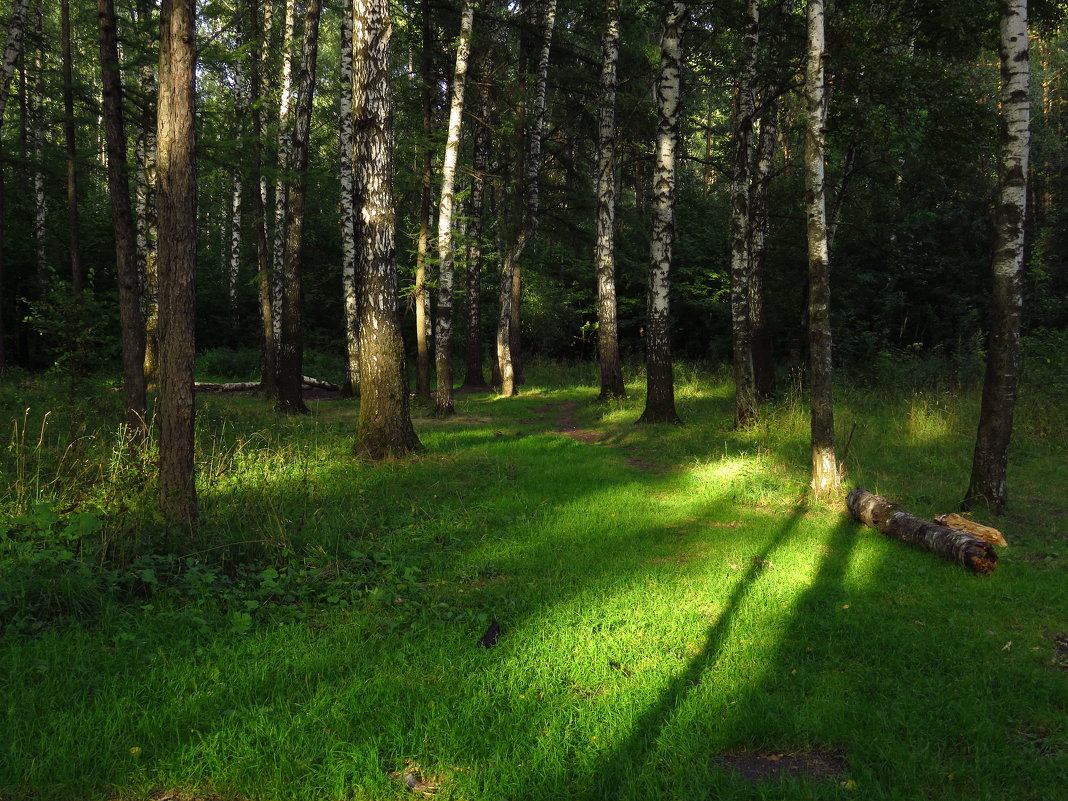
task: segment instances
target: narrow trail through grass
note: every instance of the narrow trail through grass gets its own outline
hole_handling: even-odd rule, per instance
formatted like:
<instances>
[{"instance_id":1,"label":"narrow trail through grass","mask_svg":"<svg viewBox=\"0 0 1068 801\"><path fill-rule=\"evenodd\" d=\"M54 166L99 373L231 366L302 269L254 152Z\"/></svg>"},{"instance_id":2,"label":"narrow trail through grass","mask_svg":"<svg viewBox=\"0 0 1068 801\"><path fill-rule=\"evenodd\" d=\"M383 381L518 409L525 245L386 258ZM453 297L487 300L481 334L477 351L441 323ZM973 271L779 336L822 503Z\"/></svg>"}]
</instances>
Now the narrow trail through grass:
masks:
<instances>
[{"instance_id":1,"label":"narrow trail through grass","mask_svg":"<svg viewBox=\"0 0 1068 801\"><path fill-rule=\"evenodd\" d=\"M807 420L799 403L788 399L768 409L762 425L737 433L730 428L730 384L683 376L678 396L685 426L635 426L637 399L598 406L589 381L532 382L518 398L458 394L459 415L442 421L416 409L416 426L428 452L410 460L371 465L348 457L356 411L352 402L316 399L311 418L277 420L250 398L205 398L201 411L202 541L181 564L138 561L107 592L77 571L77 560L47 563L4 550L4 621L18 620L13 603L36 604L38 619L7 631L0 646L0 799L149 799L372 801L413 796L411 784L442 799L959 799L999 801L1058 798L1068 780L1068 697L1063 642L1068 633L1065 447L1025 420L1012 483L1022 502L1000 524L1010 543L995 574L982 580L805 501ZM974 397L881 398L859 392L842 398L843 425L860 422L848 465L854 478L923 514L947 511L958 493ZM492 620L502 628L493 648L477 645Z\"/></svg>"}]
</instances>

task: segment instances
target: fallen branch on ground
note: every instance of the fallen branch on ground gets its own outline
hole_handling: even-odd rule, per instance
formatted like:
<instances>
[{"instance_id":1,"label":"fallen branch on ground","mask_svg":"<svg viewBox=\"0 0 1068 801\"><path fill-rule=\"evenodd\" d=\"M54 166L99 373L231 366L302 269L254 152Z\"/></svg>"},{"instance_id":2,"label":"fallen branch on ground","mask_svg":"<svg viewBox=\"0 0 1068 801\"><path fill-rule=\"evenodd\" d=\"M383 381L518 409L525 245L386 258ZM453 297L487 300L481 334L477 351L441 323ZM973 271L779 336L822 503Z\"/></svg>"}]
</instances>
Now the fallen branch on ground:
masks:
<instances>
[{"instance_id":1,"label":"fallen branch on ground","mask_svg":"<svg viewBox=\"0 0 1068 801\"><path fill-rule=\"evenodd\" d=\"M997 567L997 555L991 544L970 534L910 514L891 502L858 487L851 491L847 499L847 506L855 519L880 531L887 536L922 548L957 563L978 574L989 574Z\"/></svg>"},{"instance_id":2,"label":"fallen branch on ground","mask_svg":"<svg viewBox=\"0 0 1068 801\"><path fill-rule=\"evenodd\" d=\"M261 382L235 382L229 383L195 382L194 387L195 391L211 392L226 392L253 391L260 388ZM322 389L330 391L337 391L340 387L330 382L302 375L302 389Z\"/></svg>"}]
</instances>

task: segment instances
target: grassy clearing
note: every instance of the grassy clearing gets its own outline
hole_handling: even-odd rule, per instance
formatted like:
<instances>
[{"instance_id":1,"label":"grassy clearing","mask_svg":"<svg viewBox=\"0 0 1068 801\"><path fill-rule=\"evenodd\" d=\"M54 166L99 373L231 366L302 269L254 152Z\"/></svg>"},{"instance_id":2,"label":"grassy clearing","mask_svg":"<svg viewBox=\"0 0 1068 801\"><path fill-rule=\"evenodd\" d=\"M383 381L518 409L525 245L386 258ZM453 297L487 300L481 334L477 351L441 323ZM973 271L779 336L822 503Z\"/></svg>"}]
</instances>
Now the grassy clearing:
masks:
<instances>
[{"instance_id":1,"label":"grassy clearing","mask_svg":"<svg viewBox=\"0 0 1068 801\"><path fill-rule=\"evenodd\" d=\"M732 432L729 382L684 370L677 391L684 427L636 427L643 387L634 380L629 400L600 406L589 367L534 369L518 399L460 395L455 420L416 419L427 453L403 462L360 464L349 457L356 410L351 402L317 401L308 419L277 419L252 398L204 398L200 408L202 531L179 549L151 519L151 465L132 462L92 420L116 419L114 394L103 390L65 406L43 388L0 386L0 399L16 426L4 455L6 534L0 542L0 709L0 799L141 799L163 790L238 799L386 799L412 796L404 780L426 782L442 799L1049 799L1061 797L1068 775L1068 656L1056 638L1068 634L1068 485L1065 407L1054 393L1024 393L1010 485L1015 503L1000 525L1010 543L995 574L982 580L843 519L840 511L805 505L808 423L797 393L789 393L750 431ZM952 510L964 490L977 411L975 393L942 389L886 391L843 389L837 418L843 441L856 422L848 459L850 478L923 514ZM504 629L494 648L476 647L492 619ZM764 781L747 779L737 766L755 763Z\"/></svg>"}]
</instances>

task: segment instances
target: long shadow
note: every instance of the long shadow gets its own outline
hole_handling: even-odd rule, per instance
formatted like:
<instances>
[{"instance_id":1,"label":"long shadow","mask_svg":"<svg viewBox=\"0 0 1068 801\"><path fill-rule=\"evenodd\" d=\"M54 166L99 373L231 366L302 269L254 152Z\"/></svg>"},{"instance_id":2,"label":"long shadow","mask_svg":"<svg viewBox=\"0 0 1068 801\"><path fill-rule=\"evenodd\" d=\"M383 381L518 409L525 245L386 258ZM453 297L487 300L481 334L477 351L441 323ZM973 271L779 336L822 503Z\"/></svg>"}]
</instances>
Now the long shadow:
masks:
<instances>
[{"instance_id":1,"label":"long shadow","mask_svg":"<svg viewBox=\"0 0 1068 801\"><path fill-rule=\"evenodd\" d=\"M635 723L631 734L605 761L602 769L592 782L592 798L613 798L625 795L625 787L634 781L634 774L640 771L648 756L654 749L659 734L689 693L699 684L701 675L716 663L728 640L735 619L753 587L764 571L770 557L785 541L805 514L807 508L802 504L795 508L791 515L764 547L760 553L753 557L748 568L737 583L716 623L705 633L705 645L681 673L676 676L663 691L658 699Z\"/></svg>"}]
</instances>

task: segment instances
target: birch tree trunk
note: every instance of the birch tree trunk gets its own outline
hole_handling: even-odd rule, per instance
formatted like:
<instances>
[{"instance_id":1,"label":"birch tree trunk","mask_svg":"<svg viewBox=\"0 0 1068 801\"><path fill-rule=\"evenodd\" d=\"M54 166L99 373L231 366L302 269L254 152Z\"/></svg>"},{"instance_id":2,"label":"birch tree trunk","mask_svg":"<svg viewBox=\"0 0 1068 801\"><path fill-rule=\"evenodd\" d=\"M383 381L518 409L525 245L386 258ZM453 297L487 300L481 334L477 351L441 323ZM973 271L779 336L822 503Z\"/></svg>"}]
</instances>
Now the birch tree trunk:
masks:
<instances>
[{"instance_id":1,"label":"birch tree trunk","mask_svg":"<svg viewBox=\"0 0 1068 801\"><path fill-rule=\"evenodd\" d=\"M410 420L403 347L397 312L397 280L394 231L395 224L392 191L392 100L390 90L390 41L392 30L388 0L353 0L354 122L356 141L354 156L356 193L360 223L358 245L364 258L364 302L360 319L361 397L354 450L360 457L376 459L402 455L422 448Z\"/></svg>"},{"instance_id":2,"label":"birch tree trunk","mask_svg":"<svg viewBox=\"0 0 1068 801\"><path fill-rule=\"evenodd\" d=\"M250 102L252 137L253 187L252 198L254 219L253 224L257 263L257 292L261 326L260 390L267 399L277 398L277 339L275 335L275 315L272 303L271 275L271 256L267 228L267 182L263 169L263 126L264 70L267 64L266 52L268 48L272 26L271 0L267 0L261 15L259 0L247 0L249 25L247 31L249 52Z\"/></svg>"},{"instance_id":3,"label":"birch tree trunk","mask_svg":"<svg viewBox=\"0 0 1068 801\"><path fill-rule=\"evenodd\" d=\"M478 82L479 102L479 120L474 132L473 155L473 173L471 179L470 224L466 257L467 270L466 276L467 324L465 344L465 374L462 387L481 390L487 388L483 368L481 325L481 287L483 219L484 215L486 180L491 143L490 128L491 103L485 68Z\"/></svg>"},{"instance_id":4,"label":"birch tree trunk","mask_svg":"<svg viewBox=\"0 0 1068 801\"><path fill-rule=\"evenodd\" d=\"M525 198L522 223L513 245L505 255L502 265L496 348L500 377L500 393L505 396L516 395L516 365L519 355L516 346L518 330L520 296L519 261L527 244L534 236L537 230L540 198L539 185L549 57L556 13L556 0L547 0L543 25L543 37L538 61L537 74L528 130L528 145L525 175Z\"/></svg>"},{"instance_id":5,"label":"birch tree trunk","mask_svg":"<svg viewBox=\"0 0 1068 801\"><path fill-rule=\"evenodd\" d=\"M735 383L735 427L741 427L750 422L759 413L753 353L753 331L750 305L751 271L750 245L753 221L750 205L750 188L752 181L750 166L752 160L755 107L757 52L759 41L759 0L747 0L742 49L744 54L735 107L733 177L731 184L730 243L731 265L730 269L733 371Z\"/></svg>"},{"instance_id":6,"label":"birch tree trunk","mask_svg":"<svg viewBox=\"0 0 1068 801\"><path fill-rule=\"evenodd\" d=\"M118 284L126 424L135 443L140 443L147 433L144 367L144 324L140 304L140 284L137 263L136 236L129 191L126 138L123 114L122 80L119 68L118 37L113 0L97 0L99 31L99 45L103 90L103 109L107 147L108 187L111 202L116 264Z\"/></svg>"},{"instance_id":7,"label":"birch tree trunk","mask_svg":"<svg viewBox=\"0 0 1068 801\"><path fill-rule=\"evenodd\" d=\"M429 0L424 0L422 4L421 64L422 156L420 183L421 189L419 215L419 229L416 257L414 295L417 361L416 366L416 396L419 402L428 406L432 403L431 394L430 319L430 295L427 288L427 260L430 236L432 200L433 152L431 141L432 130L434 78L432 53L433 41L433 29L431 19L431 6Z\"/></svg>"},{"instance_id":8,"label":"birch tree trunk","mask_svg":"<svg viewBox=\"0 0 1068 801\"><path fill-rule=\"evenodd\" d=\"M597 285L598 309L597 343L601 381L600 400L626 397L622 373L618 340L614 236L615 230L616 180L615 111L617 84L617 65L620 33L618 0L606 0L607 25L602 41L601 98L599 112L598 141L598 163L595 190L597 202L596 215L596 237L594 260Z\"/></svg>"},{"instance_id":9,"label":"birch tree trunk","mask_svg":"<svg viewBox=\"0 0 1068 801\"><path fill-rule=\"evenodd\" d=\"M139 117L136 150L136 222L138 265L141 284L141 300L145 329L145 354L143 370L147 387L157 383L158 358L158 294L157 249L156 164L157 153L156 138L156 119L157 91L155 69L151 64L143 64L140 71L139 84L142 104ZM137 0L137 15L142 29L148 30L155 7L155 0ZM140 43L148 52L154 44L154 36L145 36Z\"/></svg>"},{"instance_id":10,"label":"birch tree trunk","mask_svg":"<svg viewBox=\"0 0 1068 801\"><path fill-rule=\"evenodd\" d=\"M77 150L74 114L72 52L69 0L62 0L61 5L62 91L64 107L64 120L63 124L66 150L67 206L67 219L70 269L72 289L76 292L82 291L84 284L80 245L80 232L76 167Z\"/></svg>"},{"instance_id":11,"label":"birch tree trunk","mask_svg":"<svg viewBox=\"0 0 1068 801\"><path fill-rule=\"evenodd\" d=\"M449 123L442 172L442 184L438 217L439 282L435 340L435 360L437 384L435 412L438 417L454 414L451 340L452 328L452 302L454 275L454 258L453 215L455 199L455 177L459 155L465 88L474 15L474 0L464 0L451 90Z\"/></svg>"},{"instance_id":12,"label":"birch tree trunk","mask_svg":"<svg viewBox=\"0 0 1068 801\"><path fill-rule=\"evenodd\" d=\"M964 508L985 505L998 514L1002 512L1008 500L1006 476L1020 366L1020 322L1022 302L1021 287L1023 263L1030 134L1029 84L1030 76L1026 0L1000 0L1001 117L1001 148L993 266L992 318L979 424L969 485L963 504Z\"/></svg>"},{"instance_id":13,"label":"birch tree trunk","mask_svg":"<svg viewBox=\"0 0 1068 801\"><path fill-rule=\"evenodd\" d=\"M841 480L835 450L832 379L832 346L830 322L830 274L826 209L824 160L827 108L824 61L825 57L824 0L808 0L807 13L808 45L806 65L806 100L807 110L805 167L809 292L809 351L810 357L812 490L817 499L829 499L837 496Z\"/></svg>"},{"instance_id":14,"label":"birch tree trunk","mask_svg":"<svg viewBox=\"0 0 1068 801\"><path fill-rule=\"evenodd\" d=\"M300 59L290 155L291 177L286 182L286 218L283 269L282 335L278 351L278 409L283 412L307 414L308 410L302 398L302 357L303 353L302 318L303 291L302 286L303 234L306 193L306 176L318 46L318 33L321 8L319 0L309 0L305 15L303 41Z\"/></svg>"},{"instance_id":15,"label":"birch tree trunk","mask_svg":"<svg viewBox=\"0 0 1068 801\"><path fill-rule=\"evenodd\" d=\"M287 209L287 184L291 180L292 164L292 130L291 110L293 90L292 66L295 31L295 0L285 0L285 14L283 24L281 78L278 123L278 166L280 175L275 184L274 226L271 277L271 303L276 349L280 351L283 346L281 342L283 322L283 275L284 271ZM281 353L276 353L277 365L280 369Z\"/></svg>"},{"instance_id":16,"label":"birch tree trunk","mask_svg":"<svg viewBox=\"0 0 1068 801\"><path fill-rule=\"evenodd\" d=\"M342 12L340 49L339 152L343 302L346 345L346 381L344 393L350 396L359 394L360 374L359 349L359 283L355 212L356 203L353 179L353 158L354 136L352 108L353 93L352 14L352 1L348 0Z\"/></svg>"},{"instance_id":17,"label":"birch tree trunk","mask_svg":"<svg viewBox=\"0 0 1068 801\"><path fill-rule=\"evenodd\" d=\"M666 13L660 48L660 67L655 91L657 108L657 134L654 161L652 212L652 236L650 258L646 334L647 395L645 408L638 422L647 423L682 423L675 408L669 329L670 266L674 239L675 169L680 117L681 37L686 10L685 3L675 0Z\"/></svg>"},{"instance_id":18,"label":"birch tree trunk","mask_svg":"<svg viewBox=\"0 0 1068 801\"><path fill-rule=\"evenodd\" d=\"M22 52L22 47L25 31L26 17L29 5L29 0L16 0L9 23L8 34L3 56L3 63L0 67L0 109L0 123L2 121L10 91L10 86L14 76L16 65Z\"/></svg>"},{"instance_id":19,"label":"birch tree trunk","mask_svg":"<svg viewBox=\"0 0 1068 801\"><path fill-rule=\"evenodd\" d=\"M195 0L163 0L160 17L161 28L159 81L158 146L160 357L160 391L157 407L160 461L159 484L162 514L173 525L191 527L196 524L197 506L194 470L194 429L195 277L197 232L196 217L195 112Z\"/></svg>"}]
</instances>

